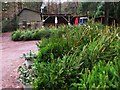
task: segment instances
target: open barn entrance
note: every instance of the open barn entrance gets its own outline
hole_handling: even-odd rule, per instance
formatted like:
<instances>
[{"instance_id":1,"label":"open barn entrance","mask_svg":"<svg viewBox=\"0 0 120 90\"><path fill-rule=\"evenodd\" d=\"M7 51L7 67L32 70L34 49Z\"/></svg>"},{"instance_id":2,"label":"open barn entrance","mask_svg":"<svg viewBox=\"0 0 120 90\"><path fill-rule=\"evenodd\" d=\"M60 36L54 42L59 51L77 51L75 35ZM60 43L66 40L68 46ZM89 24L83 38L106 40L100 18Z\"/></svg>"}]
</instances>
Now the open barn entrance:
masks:
<instances>
[{"instance_id":1,"label":"open barn entrance","mask_svg":"<svg viewBox=\"0 0 120 90\"><path fill-rule=\"evenodd\" d=\"M49 26L47 27L52 26L66 25L70 24L71 16L71 14L42 14L43 25L45 26ZM56 18L57 18L58 19L56 19ZM57 23L56 21L57 20Z\"/></svg>"}]
</instances>

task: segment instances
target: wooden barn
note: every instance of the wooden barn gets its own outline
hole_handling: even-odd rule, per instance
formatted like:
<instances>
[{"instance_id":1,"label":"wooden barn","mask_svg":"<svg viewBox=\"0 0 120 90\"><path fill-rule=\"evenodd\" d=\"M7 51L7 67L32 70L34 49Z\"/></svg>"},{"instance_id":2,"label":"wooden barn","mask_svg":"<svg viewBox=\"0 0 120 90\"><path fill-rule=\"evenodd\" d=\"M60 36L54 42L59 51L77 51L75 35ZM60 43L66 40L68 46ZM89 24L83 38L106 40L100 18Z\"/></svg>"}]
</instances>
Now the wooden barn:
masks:
<instances>
[{"instance_id":1,"label":"wooden barn","mask_svg":"<svg viewBox=\"0 0 120 90\"><path fill-rule=\"evenodd\" d=\"M49 26L47 27L52 26L56 26L56 27L60 25L74 25L75 21L75 18L77 17L79 18L84 16L75 16L74 16L70 14L43 14L39 12L35 11L25 8L21 10L17 16L17 17L19 21L19 28L25 28L23 29L29 28L33 29L40 28L43 26ZM105 21L105 17L96 17L95 20L95 22L101 22L103 25ZM109 20L109 25L112 25L114 23L114 19L116 23L116 20L115 19L110 17ZM93 18L94 17L89 17L89 19Z\"/></svg>"},{"instance_id":2,"label":"wooden barn","mask_svg":"<svg viewBox=\"0 0 120 90\"><path fill-rule=\"evenodd\" d=\"M23 9L18 13L17 17L19 24L19 28L41 28L42 24L40 13L41 12L34 11L30 9L25 8Z\"/></svg>"}]
</instances>

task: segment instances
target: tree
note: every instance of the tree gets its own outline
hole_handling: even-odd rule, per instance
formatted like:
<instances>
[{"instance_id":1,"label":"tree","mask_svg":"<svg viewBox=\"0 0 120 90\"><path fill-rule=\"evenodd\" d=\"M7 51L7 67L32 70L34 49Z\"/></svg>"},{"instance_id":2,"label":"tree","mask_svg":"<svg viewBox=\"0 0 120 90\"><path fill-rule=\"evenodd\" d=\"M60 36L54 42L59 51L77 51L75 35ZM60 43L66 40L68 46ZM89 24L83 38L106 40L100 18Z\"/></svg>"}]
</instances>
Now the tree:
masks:
<instances>
[{"instance_id":1,"label":"tree","mask_svg":"<svg viewBox=\"0 0 120 90\"><path fill-rule=\"evenodd\" d=\"M109 2L105 2L105 24L108 25L109 19L109 7L110 3Z\"/></svg>"},{"instance_id":2,"label":"tree","mask_svg":"<svg viewBox=\"0 0 120 90\"><path fill-rule=\"evenodd\" d=\"M23 5L24 8L26 8L36 11L40 12L40 8L42 4L42 2L24 2Z\"/></svg>"}]
</instances>

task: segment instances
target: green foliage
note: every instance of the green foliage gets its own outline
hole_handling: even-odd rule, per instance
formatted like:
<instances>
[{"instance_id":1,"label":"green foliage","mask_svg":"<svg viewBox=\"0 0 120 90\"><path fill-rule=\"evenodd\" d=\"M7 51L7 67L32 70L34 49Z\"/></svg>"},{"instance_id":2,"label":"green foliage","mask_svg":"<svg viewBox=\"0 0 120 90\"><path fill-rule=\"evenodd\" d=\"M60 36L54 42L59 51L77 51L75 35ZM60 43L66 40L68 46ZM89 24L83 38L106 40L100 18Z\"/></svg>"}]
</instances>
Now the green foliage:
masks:
<instances>
[{"instance_id":1,"label":"green foliage","mask_svg":"<svg viewBox=\"0 0 120 90\"><path fill-rule=\"evenodd\" d=\"M116 59L114 62L111 62L111 61L107 63L103 61L99 61L93 68L91 71L87 68L85 68L84 72L82 72L80 73L81 77L80 79L79 77L80 83L73 83L72 86L79 88L99 88L97 89L102 88L106 88L104 89L109 88L117 88L117 90L120 86L120 78L118 70L119 70L118 67L120 66L119 62L120 64L120 61Z\"/></svg>"},{"instance_id":2,"label":"green foliage","mask_svg":"<svg viewBox=\"0 0 120 90\"><path fill-rule=\"evenodd\" d=\"M37 57L34 61L32 68L34 70L35 74L34 81L32 82L33 88L40 90L41 89L49 90L60 89L71 89L71 90L83 88L118 88L120 84L120 73L119 75L120 69L120 45L120 41L117 35L118 35L119 31L119 28L104 26L100 24L94 23L95 24L89 23L89 25L87 26L67 26L59 27L57 31L55 28L52 28L52 34L53 36L47 39L45 38L42 39L42 42L37 43L38 48L39 48L38 52ZM58 31L61 30L60 32Z\"/></svg>"},{"instance_id":3,"label":"green foliage","mask_svg":"<svg viewBox=\"0 0 120 90\"><path fill-rule=\"evenodd\" d=\"M65 26L67 27L63 27L60 29L64 29L64 33L60 37L57 35L48 39L42 39L42 44L41 42L37 44L37 45L39 49L38 53L38 57L35 61L34 65L34 69L36 73L37 76L34 83L33 82L33 87L37 89L58 89L56 88L63 89L67 89L88 88L98 88L96 87L103 88L116 88L118 87L120 82L118 79L119 79L119 75L118 71L119 71L117 63L117 59L119 62L120 56L119 47L120 45L119 40L116 35L117 34L119 30L118 28L110 27L106 27L100 24L89 24L89 26L73 27ZM110 68L113 68L113 73L112 71ZM98 74L98 72L99 68L100 70ZM112 63L116 63L115 65ZM112 74L111 76L108 74ZM105 72L105 74L102 73Z\"/></svg>"},{"instance_id":4,"label":"green foliage","mask_svg":"<svg viewBox=\"0 0 120 90\"><path fill-rule=\"evenodd\" d=\"M39 56L38 59L40 61L51 62L51 58L50 58L53 53L54 57L55 58L61 57L60 58L62 57L62 53L64 55L66 51L66 50L70 50L68 48L70 47L66 47L67 45L67 43L63 41L65 41L65 40L58 38L53 38L55 37L52 38L48 40L45 40L49 42L50 43L43 43L42 46L41 44L39 48L40 48L38 55Z\"/></svg>"},{"instance_id":5,"label":"green foliage","mask_svg":"<svg viewBox=\"0 0 120 90\"><path fill-rule=\"evenodd\" d=\"M12 33L12 38L11 36L12 40L17 41L22 40L21 34L22 36L23 34L23 32L19 30L16 31Z\"/></svg>"},{"instance_id":6,"label":"green foliage","mask_svg":"<svg viewBox=\"0 0 120 90\"><path fill-rule=\"evenodd\" d=\"M26 41L27 40L41 40L43 38L48 38L53 36L57 36L61 37L61 36L64 32L65 31L58 29L60 30L55 30L55 28L47 29L49 28L41 28L43 29L39 29L31 30L30 29L24 30L18 30L13 32L11 36L12 38L12 40L17 41L22 40Z\"/></svg>"},{"instance_id":7,"label":"green foliage","mask_svg":"<svg viewBox=\"0 0 120 90\"><path fill-rule=\"evenodd\" d=\"M44 30L38 30L40 29L35 30L31 30L27 29L28 30L18 30L14 32L13 31L11 38L12 36L12 40L16 41L14 40L18 41L16 40L25 40L23 41L30 40L40 40L42 38L46 38L49 32L48 30L48 32ZM19 34L19 37L15 36Z\"/></svg>"},{"instance_id":8,"label":"green foliage","mask_svg":"<svg viewBox=\"0 0 120 90\"><path fill-rule=\"evenodd\" d=\"M66 54L73 54L75 49L77 48L75 47L79 47L79 52L77 53L80 53L82 51L83 47L87 45L86 52L85 52L87 57L89 61L90 58L92 59L93 57L89 57L88 58L89 54L91 53L92 55L89 56L91 56L94 54L94 59L95 57L97 60L97 54L100 55L96 52L99 52L100 54L100 49L108 47L110 39L112 40L115 38L111 39L113 35L112 34L114 33L107 32L105 36L103 37L104 32L101 30L99 29L106 29L106 27L101 25L96 24L92 25L87 27L83 26L79 27L79 26L77 27L73 27L75 28L67 26L62 28L64 30L64 34L62 31L62 33L59 38L59 35L60 33L55 36L48 39L42 39L42 43L37 43L38 49L39 47L38 57L38 61L40 61L51 62L51 58L50 57L52 53L55 59L59 58L57 57L61 58ZM93 50L89 50L89 48L92 49L90 48L95 48L96 50L95 49L93 53L92 52ZM95 47L98 45L96 44L100 44L96 49ZM108 39L105 38L108 36L109 33L109 35ZM101 45L104 43L104 46ZM112 49L108 49L111 50L113 53ZM104 41L107 40L108 40L109 41ZM97 25L98 26L94 26L96 25ZM93 45L95 46L92 46Z\"/></svg>"},{"instance_id":9,"label":"green foliage","mask_svg":"<svg viewBox=\"0 0 120 90\"><path fill-rule=\"evenodd\" d=\"M22 58L26 58L24 59L28 61L33 61L36 57L37 59L37 57L36 53L35 53L30 50L30 52L25 54L25 52L22 57Z\"/></svg>"},{"instance_id":10,"label":"green foliage","mask_svg":"<svg viewBox=\"0 0 120 90\"><path fill-rule=\"evenodd\" d=\"M35 30L35 32L33 32L33 38L36 40L40 40L42 38L49 38L51 33L49 30Z\"/></svg>"},{"instance_id":11,"label":"green foliage","mask_svg":"<svg viewBox=\"0 0 120 90\"><path fill-rule=\"evenodd\" d=\"M27 40L32 40L33 38L33 34L32 36L33 32L28 30L27 31L23 31L25 32L21 35L21 39L26 41Z\"/></svg>"},{"instance_id":12,"label":"green foliage","mask_svg":"<svg viewBox=\"0 0 120 90\"><path fill-rule=\"evenodd\" d=\"M19 21L17 17L13 18L15 19L10 20L6 20L2 21L2 32L8 32L15 31L18 27L18 21Z\"/></svg>"},{"instance_id":13,"label":"green foliage","mask_svg":"<svg viewBox=\"0 0 120 90\"><path fill-rule=\"evenodd\" d=\"M90 68L87 64L86 67L83 67L84 63L88 63L84 61L82 61L85 57L82 58L81 53L78 55L77 56L77 51L80 49L77 49L73 55L64 55L62 59L58 58L56 62L54 62L54 56L53 58L51 55L53 62L49 63L42 62L36 61L35 61L33 69L34 69L37 76L34 83L33 84L33 88L38 89L38 90L41 89L49 90L52 89L69 89L86 88L118 88L120 83L120 77L119 73L120 69L119 67L120 65L119 60L120 58L115 57L113 61L114 62L110 61L109 60L107 64L104 60L99 60L98 63L95 63L91 71L89 68ZM92 62L88 62L89 65ZM84 52L84 48L83 51L81 52Z\"/></svg>"},{"instance_id":14,"label":"green foliage","mask_svg":"<svg viewBox=\"0 0 120 90\"><path fill-rule=\"evenodd\" d=\"M87 15L88 13L87 12L89 11L89 15L92 16L96 15L95 14L95 10L96 12L98 5L99 7L99 3L97 2L82 2L82 9L81 7L82 13L83 15Z\"/></svg>"},{"instance_id":15,"label":"green foliage","mask_svg":"<svg viewBox=\"0 0 120 90\"><path fill-rule=\"evenodd\" d=\"M19 75L18 80L24 85L32 85L33 80L34 82L35 75L33 70L32 69L28 69L26 65L22 65L24 66L19 66L18 71Z\"/></svg>"},{"instance_id":16,"label":"green foliage","mask_svg":"<svg viewBox=\"0 0 120 90\"><path fill-rule=\"evenodd\" d=\"M76 80L78 80L79 73L78 72L80 68L80 66L83 64L79 61L80 60L76 58L75 55L66 56L65 54L62 59L58 58L56 62L48 63L47 64L44 62L39 63L37 60L34 64L34 67L33 67L35 71L36 74L38 75L33 84L33 88L38 89L38 90L41 89L49 89L47 90L54 89L63 89L67 88L65 89L69 88L70 84L74 82L76 82ZM50 58L54 59L53 57Z\"/></svg>"}]
</instances>

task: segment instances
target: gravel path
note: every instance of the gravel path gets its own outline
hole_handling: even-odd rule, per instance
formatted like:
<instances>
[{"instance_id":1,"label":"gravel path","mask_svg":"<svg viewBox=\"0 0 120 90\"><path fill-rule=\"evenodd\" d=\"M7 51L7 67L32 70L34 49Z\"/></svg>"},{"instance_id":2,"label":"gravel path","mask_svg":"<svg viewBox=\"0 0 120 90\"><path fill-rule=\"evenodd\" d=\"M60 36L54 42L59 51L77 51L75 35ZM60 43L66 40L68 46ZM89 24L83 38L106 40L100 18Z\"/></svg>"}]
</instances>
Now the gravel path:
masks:
<instances>
[{"instance_id":1,"label":"gravel path","mask_svg":"<svg viewBox=\"0 0 120 90\"><path fill-rule=\"evenodd\" d=\"M2 88L17 88L21 87L17 80L16 81L17 75L17 67L18 69L19 65L23 65L21 64L25 61L19 57L22 56L23 53L26 53L30 51L30 50L35 51L37 51L37 48L36 43L39 41L18 41L16 42L12 41L10 37L11 33L3 33L1 37L0 35L0 38L2 38L2 41L0 41L1 46L0 47L0 52L2 53L1 58L0 64L2 69L0 73L2 76L1 80L2 79L1 81L0 79L0 84L2 84Z\"/></svg>"}]
</instances>

